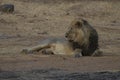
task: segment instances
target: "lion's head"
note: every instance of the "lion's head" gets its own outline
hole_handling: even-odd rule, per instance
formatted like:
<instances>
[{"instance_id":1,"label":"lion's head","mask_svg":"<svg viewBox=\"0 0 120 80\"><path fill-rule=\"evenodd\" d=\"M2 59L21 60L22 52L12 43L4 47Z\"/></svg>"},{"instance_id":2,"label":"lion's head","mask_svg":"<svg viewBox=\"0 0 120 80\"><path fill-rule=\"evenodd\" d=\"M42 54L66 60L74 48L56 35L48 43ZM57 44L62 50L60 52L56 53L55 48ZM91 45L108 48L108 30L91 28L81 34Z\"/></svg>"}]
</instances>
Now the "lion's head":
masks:
<instances>
[{"instance_id":1,"label":"lion's head","mask_svg":"<svg viewBox=\"0 0 120 80\"><path fill-rule=\"evenodd\" d=\"M65 36L69 42L76 42L82 45L82 43L83 45L86 39L86 35L83 29L85 25L84 22L84 20L82 19L77 19L73 21L72 22L67 32L66 32Z\"/></svg>"}]
</instances>

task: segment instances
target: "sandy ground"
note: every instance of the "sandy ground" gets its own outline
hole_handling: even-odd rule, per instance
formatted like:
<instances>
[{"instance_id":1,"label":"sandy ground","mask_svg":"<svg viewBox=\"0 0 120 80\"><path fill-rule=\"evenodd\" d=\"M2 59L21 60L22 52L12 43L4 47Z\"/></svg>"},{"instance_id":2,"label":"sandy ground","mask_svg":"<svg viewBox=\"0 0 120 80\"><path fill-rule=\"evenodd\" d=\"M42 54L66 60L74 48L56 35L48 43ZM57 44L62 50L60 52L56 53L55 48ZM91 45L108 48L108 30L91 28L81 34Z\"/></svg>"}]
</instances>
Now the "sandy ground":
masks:
<instances>
[{"instance_id":1,"label":"sandy ground","mask_svg":"<svg viewBox=\"0 0 120 80\"><path fill-rule=\"evenodd\" d=\"M112 71L112 72L120 70L120 62L119 64L120 58L120 2L118 1L91 1L69 0L18 0L0 0L0 4L10 3L15 5L15 12L12 14L0 13L0 70L3 71L24 71L38 69L50 69L52 68L65 70L69 72L86 72L107 71ZM39 43L39 41L46 38L47 37L53 37L64 36L64 34L69 26L71 21L77 17L81 17L85 19L98 31L99 37L99 41L100 47L103 52L103 56L101 57L86 57L76 58L78 59L71 57L55 56L33 55L28 55L20 54L21 50L26 47L33 46Z\"/></svg>"}]
</instances>

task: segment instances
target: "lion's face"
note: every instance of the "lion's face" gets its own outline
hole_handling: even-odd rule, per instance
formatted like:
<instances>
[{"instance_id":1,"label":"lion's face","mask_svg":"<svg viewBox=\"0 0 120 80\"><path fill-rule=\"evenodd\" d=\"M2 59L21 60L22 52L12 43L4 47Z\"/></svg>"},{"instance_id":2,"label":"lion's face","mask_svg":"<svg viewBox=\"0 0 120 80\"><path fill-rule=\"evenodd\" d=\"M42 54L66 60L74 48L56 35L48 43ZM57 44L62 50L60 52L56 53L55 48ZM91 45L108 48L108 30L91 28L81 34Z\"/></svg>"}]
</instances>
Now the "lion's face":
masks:
<instances>
[{"instance_id":1,"label":"lion's face","mask_svg":"<svg viewBox=\"0 0 120 80\"><path fill-rule=\"evenodd\" d=\"M77 21L73 21L71 25L65 35L65 37L66 37L68 41L73 42L78 42L82 40L84 36L84 34L81 28L82 28L83 24L83 21L81 20Z\"/></svg>"}]
</instances>

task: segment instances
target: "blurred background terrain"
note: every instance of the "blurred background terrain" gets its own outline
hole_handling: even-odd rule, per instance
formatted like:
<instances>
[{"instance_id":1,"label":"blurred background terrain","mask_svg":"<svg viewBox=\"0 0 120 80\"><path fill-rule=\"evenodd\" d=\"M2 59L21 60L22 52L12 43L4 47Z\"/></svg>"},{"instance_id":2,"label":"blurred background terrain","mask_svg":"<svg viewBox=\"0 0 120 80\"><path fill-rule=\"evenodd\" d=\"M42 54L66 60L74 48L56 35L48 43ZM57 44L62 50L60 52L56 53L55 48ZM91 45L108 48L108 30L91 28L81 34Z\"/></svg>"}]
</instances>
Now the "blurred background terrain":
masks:
<instances>
[{"instance_id":1,"label":"blurred background terrain","mask_svg":"<svg viewBox=\"0 0 120 80\"><path fill-rule=\"evenodd\" d=\"M100 1L92 0L0 0L0 4L14 4L15 8L15 11L11 14L4 13L0 12L0 69L5 70L17 70L39 68L61 68L66 69L72 71L89 71L116 70L120 70L120 1L114 0L116 1L104 0ZM99 41L100 47L103 52L104 57L82 57L78 59L68 58L68 59L60 57L53 56L49 57L41 57L37 55L19 55L21 50L26 47L34 46L34 45L38 44L40 40L44 39L47 37L53 37L64 36L65 33L70 24L74 19L80 17L85 19L98 31L99 37ZM68 61L63 61L66 60Z\"/></svg>"}]
</instances>

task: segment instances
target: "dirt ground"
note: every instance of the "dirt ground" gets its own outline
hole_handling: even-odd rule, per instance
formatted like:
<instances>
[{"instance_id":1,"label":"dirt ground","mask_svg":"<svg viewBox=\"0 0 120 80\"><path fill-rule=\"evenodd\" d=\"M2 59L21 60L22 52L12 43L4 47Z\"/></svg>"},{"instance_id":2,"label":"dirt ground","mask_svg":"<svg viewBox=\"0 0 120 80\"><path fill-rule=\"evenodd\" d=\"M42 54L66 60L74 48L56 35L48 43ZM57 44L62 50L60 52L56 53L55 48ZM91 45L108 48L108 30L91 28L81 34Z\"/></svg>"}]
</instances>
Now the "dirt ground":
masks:
<instances>
[{"instance_id":1,"label":"dirt ground","mask_svg":"<svg viewBox=\"0 0 120 80\"><path fill-rule=\"evenodd\" d=\"M40 69L60 69L64 71L67 71L71 73L76 72L95 72L108 71L115 72L120 71L120 1L106 1L84 0L86 1L80 0L0 0L0 4L10 3L15 5L15 12L11 14L4 13L0 12L0 71L26 71ZM99 57L84 57L76 58L64 56L51 56L37 55L39 54L34 55L32 54L28 55L20 54L20 52L23 48L36 45L37 44L39 44L39 41L44 39L48 37L55 37L64 36L65 33L70 24L71 21L77 17L81 17L85 19L98 31L99 37L99 42L100 48L103 52L103 56ZM119 79L115 78L117 79L115 80L120 80L120 76ZM26 79L21 79L24 80L28 80ZM0 77L0 79L4 79Z\"/></svg>"}]
</instances>

